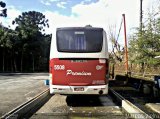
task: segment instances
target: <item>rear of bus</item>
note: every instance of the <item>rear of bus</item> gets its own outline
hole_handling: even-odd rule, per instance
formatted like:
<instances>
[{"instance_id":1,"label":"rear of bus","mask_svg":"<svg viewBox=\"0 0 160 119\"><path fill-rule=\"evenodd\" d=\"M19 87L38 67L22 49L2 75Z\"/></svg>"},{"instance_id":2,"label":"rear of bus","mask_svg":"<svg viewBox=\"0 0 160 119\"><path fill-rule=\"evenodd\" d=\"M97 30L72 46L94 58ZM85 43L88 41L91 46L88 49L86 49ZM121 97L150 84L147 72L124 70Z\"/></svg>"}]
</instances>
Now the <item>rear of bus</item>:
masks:
<instances>
[{"instance_id":1,"label":"rear of bus","mask_svg":"<svg viewBox=\"0 0 160 119\"><path fill-rule=\"evenodd\" d=\"M50 93L53 94L57 94L55 93L62 94L97 94L95 95L104 94L108 94L108 48L107 43L106 34L102 28L86 27L67 27L65 28L57 28L56 32L57 33L53 34L51 45L50 58Z\"/></svg>"}]
</instances>

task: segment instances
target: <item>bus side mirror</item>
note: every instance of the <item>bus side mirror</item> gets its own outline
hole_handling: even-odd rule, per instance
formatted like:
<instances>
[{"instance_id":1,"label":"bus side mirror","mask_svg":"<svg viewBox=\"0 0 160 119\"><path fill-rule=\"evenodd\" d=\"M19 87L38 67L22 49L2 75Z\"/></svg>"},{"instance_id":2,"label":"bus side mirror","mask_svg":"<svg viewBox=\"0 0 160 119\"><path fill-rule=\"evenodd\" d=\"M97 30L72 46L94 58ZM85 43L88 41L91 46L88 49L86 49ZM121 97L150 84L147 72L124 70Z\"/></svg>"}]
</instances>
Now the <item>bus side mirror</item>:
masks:
<instances>
[{"instance_id":1,"label":"bus side mirror","mask_svg":"<svg viewBox=\"0 0 160 119\"><path fill-rule=\"evenodd\" d=\"M44 82L46 86L49 86L49 79L46 79Z\"/></svg>"}]
</instances>

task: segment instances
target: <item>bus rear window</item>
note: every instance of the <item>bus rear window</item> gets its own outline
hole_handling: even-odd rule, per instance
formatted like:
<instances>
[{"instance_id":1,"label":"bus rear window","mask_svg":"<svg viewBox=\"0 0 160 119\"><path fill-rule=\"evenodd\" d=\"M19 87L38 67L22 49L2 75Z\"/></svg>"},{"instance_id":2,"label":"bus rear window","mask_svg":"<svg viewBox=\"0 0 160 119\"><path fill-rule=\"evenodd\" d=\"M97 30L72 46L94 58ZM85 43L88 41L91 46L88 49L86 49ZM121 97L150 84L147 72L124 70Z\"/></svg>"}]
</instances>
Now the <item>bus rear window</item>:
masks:
<instances>
[{"instance_id":1,"label":"bus rear window","mask_svg":"<svg viewBox=\"0 0 160 119\"><path fill-rule=\"evenodd\" d=\"M66 52L83 53L96 52L100 52L102 50L103 38L103 30L101 29L80 29L76 30L66 29L64 30L60 29L62 30L57 30L57 37L56 35L57 41L57 47L59 52Z\"/></svg>"}]
</instances>

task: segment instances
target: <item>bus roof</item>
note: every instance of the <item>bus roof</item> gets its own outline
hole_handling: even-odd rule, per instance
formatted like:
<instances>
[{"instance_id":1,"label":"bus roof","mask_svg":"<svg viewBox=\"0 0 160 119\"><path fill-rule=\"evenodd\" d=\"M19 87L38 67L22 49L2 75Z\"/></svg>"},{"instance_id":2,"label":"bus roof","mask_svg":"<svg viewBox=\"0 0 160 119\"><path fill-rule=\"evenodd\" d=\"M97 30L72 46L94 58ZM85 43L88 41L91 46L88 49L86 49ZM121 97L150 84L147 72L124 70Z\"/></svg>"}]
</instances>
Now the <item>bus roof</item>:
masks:
<instances>
[{"instance_id":1,"label":"bus roof","mask_svg":"<svg viewBox=\"0 0 160 119\"><path fill-rule=\"evenodd\" d=\"M72 30L72 29L76 30L77 28L77 30L82 29L88 29L99 30L103 30L103 28L97 27L93 27L88 26L84 27L60 27L56 29L59 30Z\"/></svg>"}]
</instances>

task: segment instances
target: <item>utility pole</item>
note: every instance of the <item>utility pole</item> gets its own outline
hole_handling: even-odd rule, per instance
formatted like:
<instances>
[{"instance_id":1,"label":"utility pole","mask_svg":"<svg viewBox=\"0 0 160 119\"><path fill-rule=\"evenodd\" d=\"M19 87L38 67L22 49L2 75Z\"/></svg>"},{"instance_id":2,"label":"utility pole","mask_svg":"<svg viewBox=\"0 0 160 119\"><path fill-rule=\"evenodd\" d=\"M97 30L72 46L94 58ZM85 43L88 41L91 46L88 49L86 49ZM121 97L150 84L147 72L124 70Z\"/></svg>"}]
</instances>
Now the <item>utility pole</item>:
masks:
<instances>
[{"instance_id":1,"label":"utility pole","mask_svg":"<svg viewBox=\"0 0 160 119\"><path fill-rule=\"evenodd\" d=\"M142 35L142 25L143 13L143 4L142 6L143 2L142 4L143 0L140 0L140 31Z\"/></svg>"},{"instance_id":2,"label":"utility pole","mask_svg":"<svg viewBox=\"0 0 160 119\"><path fill-rule=\"evenodd\" d=\"M122 14L124 23L124 36L125 40L124 38L125 42L125 60L126 58L125 62L126 66L126 70L127 76L129 71L128 70L128 54L127 43L126 30L126 25L125 14Z\"/></svg>"}]
</instances>

